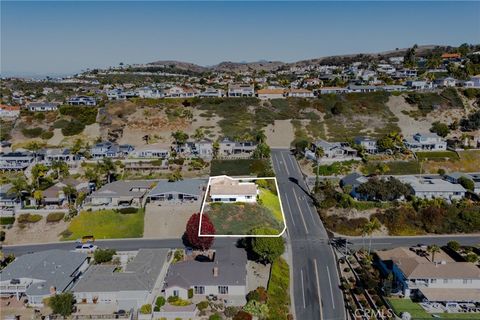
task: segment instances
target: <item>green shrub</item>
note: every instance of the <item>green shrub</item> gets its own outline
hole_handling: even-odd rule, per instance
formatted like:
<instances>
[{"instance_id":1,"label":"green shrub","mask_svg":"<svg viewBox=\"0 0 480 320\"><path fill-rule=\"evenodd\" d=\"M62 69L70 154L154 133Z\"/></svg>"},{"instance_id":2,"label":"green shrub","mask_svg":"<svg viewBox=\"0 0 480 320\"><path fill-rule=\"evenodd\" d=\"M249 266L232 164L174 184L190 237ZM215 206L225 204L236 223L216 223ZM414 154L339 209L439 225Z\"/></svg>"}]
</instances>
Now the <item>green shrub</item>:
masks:
<instances>
[{"instance_id":1,"label":"green shrub","mask_svg":"<svg viewBox=\"0 0 480 320\"><path fill-rule=\"evenodd\" d=\"M71 136L79 134L84 130L85 126L84 124L79 121L75 120L71 120L63 129L62 127L62 134L65 136Z\"/></svg>"},{"instance_id":2,"label":"green shrub","mask_svg":"<svg viewBox=\"0 0 480 320\"><path fill-rule=\"evenodd\" d=\"M164 297L162 296L158 296L160 297L157 297L155 304L155 306L159 308L159 309L165 305L165 301L166 302Z\"/></svg>"},{"instance_id":3,"label":"green shrub","mask_svg":"<svg viewBox=\"0 0 480 320\"><path fill-rule=\"evenodd\" d=\"M60 212L53 212L49 214L48 213L46 220L49 223L58 222L64 218L65 214L66 213Z\"/></svg>"},{"instance_id":4,"label":"green shrub","mask_svg":"<svg viewBox=\"0 0 480 320\"><path fill-rule=\"evenodd\" d=\"M47 140L53 137L54 133L53 131L47 131L43 132L40 136L42 139Z\"/></svg>"},{"instance_id":5,"label":"green shrub","mask_svg":"<svg viewBox=\"0 0 480 320\"><path fill-rule=\"evenodd\" d=\"M97 249L94 253L94 260L96 264L104 263L112 261L113 257L116 253L116 250L106 248L108 249Z\"/></svg>"},{"instance_id":6,"label":"green shrub","mask_svg":"<svg viewBox=\"0 0 480 320\"><path fill-rule=\"evenodd\" d=\"M2 230L1 232L0 230L0 242L3 242L4 241L6 236L6 232Z\"/></svg>"},{"instance_id":7,"label":"green shrub","mask_svg":"<svg viewBox=\"0 0 480 320\"><path fill-rule=\"evenodd\" d=\"M175 263L183 260L184 256L184 251L182 249L178 249L176 250L175 250L174 254L173 263Z\"/></svg>"},{"instance_id":8,"label":"green shrub","mask_svg":"<svg viewBox=\"0 0 480 320\"><path fill-rule=\"evenodd\" d=\"M209 302L207 301L202 301L200 302L196 305L199 310L202 311L208 308L209 304Z\"/></svg>"},{"instance_id":9,"label":"green shrub","mask_svg":"<svg viewBox=\"0 0 480 320\"><path fill-rule=\"evenodd\" d=\"M122 214L130 214L137 213L138 211L138 209L133 207L128 207L124 208L121 208L117 209L118 212Z\"/></svg>"},{"instance_id":10,"label":"green shrub","mask_svg":"<svg viewBox=\"0 0 480 320\"><path fill-rule=\"evenodd\" d=\"M34 114L34 118L35 120L39 120L40 121L45 120L45 114L43 112L39 112Z\"/></svg>"},{"instance_id":11,"label":"green shrub","mask_svg":"<svg viewBox=\"0 0 480 320\"><path fill-rule=\"evenodd\" d=\"M152 312L152 306L149 304L146 304L142 305L139 311L141 312L139 313L146 314L151 314Z\"/></svg>"},{"instance_id":12,"label":"green shrub","mask_svg":"<svg viewBox=\"0 0 480 320\"><path fill-rule=\"evenodd\" d=\"M214 314L209 317L209 320L222 320L222 317L217 313Z\"/></svg>"},{"instance_id":13,"label":"green shrub","mask_svg":"<svg viewBox=\"0 0 480 320\"><path fill-rule=\"evenodd\" d=\"M9 225L14 224L15 220L15 217L0 217L0 225Z\"/></svg>"},{"instance_id":14,"label":"green shrub","mask_svg":"<svg viewBox=\"0 0 480 320\"><path fill-rule=\"evenodd\" d=\"M60 120L55 121L53 125L54 128L61 129L65 128L69 123L69 121L64 119L60 119Z\"/></svg>"},{"instance_id":15,"label":"green shrub","mask_svg":"<svg viewBox=\"0 0 480 320\"><path fill-rule=\"evenodd\" d=\"M25 214L21 214L17 219L17 222L20 223L35 223L41 220L42 218L42 216L38 214L34 214L26 213Z\"/></svg>"},{"instance_id":16,"label":"green shrub","mask_svg":"<svg viewBox=\"0 0 480 320\"><path fill-rule=\"evenodd\" d=\"M41 128L39 127L36 127L32 128L24 128L22 129L22 133L25 137L30 138L35 138L41 136L41 134L45 131Z\"/></svg>"},{"instance_id":17,"label":"green shrub","mask_svg":"<svg viewBox=\"0 0 480 320\"><path fill-rule=\"evenodd\" d=\"M188 298L191 299L193 298L193 289L191 288L189 289L188 290Z\"/></svg>"}]
</instances>

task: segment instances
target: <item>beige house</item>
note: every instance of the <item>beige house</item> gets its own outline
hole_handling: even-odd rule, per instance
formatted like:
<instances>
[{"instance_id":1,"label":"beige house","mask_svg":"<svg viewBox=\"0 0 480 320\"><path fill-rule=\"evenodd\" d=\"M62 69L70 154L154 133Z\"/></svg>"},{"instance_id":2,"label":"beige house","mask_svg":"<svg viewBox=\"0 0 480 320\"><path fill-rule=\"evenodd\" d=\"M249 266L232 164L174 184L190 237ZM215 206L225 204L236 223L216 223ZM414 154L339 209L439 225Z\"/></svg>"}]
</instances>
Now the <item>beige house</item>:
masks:
<instances>
[{"instance_id":1,"label":"beige house","mask_svg":"<svg viewBox=\"0 0 480 320\"><path fill-rule=\"evenodd\" d=\"M263 100L274 99L280 99L285 98L285 89L279 88L281 89L261 89L257 91L257 96L258 98Z\"/></svg>"},{"instance_id":2,"label":"beige house","mask_svg":"<svg viewBox=\"0 0 480 320\"><path fill-rule=\"evenodd\" d=\"M216 177L212 177L210 183L210 197L212 202L222 202L226 203L233 202L242 202L255 203L257 198L258 190L257 185L253 182L246 182L226 176L220 176Z\"/></svg>"},{"instance_id":3,"label":"beige house","mask_svg":"<svg viewBox=\"0 0 480 320\"><path fill-rule=\"evenodd\" d=\"M385 273L393 273L395 281L394 287L400 290L406 298L413 296L420 296L432 302L480 302L480 269L474 263L464 262L458 262L453 259L443 251L436 253L432 261L432 255L421 250L417 251L401 247L384 251L377 251L378 260L380 269Z\"/></svg>"}]
</instances>

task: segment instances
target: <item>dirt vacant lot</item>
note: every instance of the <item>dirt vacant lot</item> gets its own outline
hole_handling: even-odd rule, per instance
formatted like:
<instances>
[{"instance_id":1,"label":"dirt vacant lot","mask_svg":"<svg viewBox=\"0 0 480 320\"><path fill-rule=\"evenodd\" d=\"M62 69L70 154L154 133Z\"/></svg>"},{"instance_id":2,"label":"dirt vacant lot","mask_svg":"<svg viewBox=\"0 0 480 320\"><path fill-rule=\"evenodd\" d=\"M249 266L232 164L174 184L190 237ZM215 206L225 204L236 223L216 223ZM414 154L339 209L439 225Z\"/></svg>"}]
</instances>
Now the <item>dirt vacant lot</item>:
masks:
<instances>
[{"instance_id":1,"label":"dirt vacant lot","mask_svg":"<svg viewBox=\"0 0 480 320\"><path fill-rule=\"evenodd\" d=\"M200 211L201 200L196 202L174 203L171 204L167 203L159 203L161 202L147 204L145 214L144 238L168 239L181 237L185 231L186 223L192 214Z\"/></svg>"}]
</instances>

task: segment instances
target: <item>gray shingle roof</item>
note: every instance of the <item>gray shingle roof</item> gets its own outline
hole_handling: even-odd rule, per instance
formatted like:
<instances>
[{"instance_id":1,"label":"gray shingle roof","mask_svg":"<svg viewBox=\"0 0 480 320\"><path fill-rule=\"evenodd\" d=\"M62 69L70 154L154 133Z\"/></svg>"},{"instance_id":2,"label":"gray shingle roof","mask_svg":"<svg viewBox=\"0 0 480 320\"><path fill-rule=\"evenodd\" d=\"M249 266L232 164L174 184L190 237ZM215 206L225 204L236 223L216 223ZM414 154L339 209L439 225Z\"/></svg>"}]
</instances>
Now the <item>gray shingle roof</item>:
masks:
<instances>
[{"instance_id":1,"label":"gray shingle roof","mask_svg":"<svg viewBox=\"0 0 480 320\"><path fill-rule=\"evenodd\" d=\"M213 262L185 261L177 263L171 265L165 280L167 288L174 286L185 288L196 285L201 285L205 286L212 285L238 285L236 286L246 285L246 272L247 256L245 250L232 245L226 248L217 248L215 254L215 258ZM218 274L215 278L213 274L213 267L218 267Z\"/></svg>"},{"instance_id":2,"label":"gray shingle roof","mask_svg":"<svg viewBox=\"0 0 480 320\"><path fill-rule=\"evenodd\" d=\"M24 255L18 257L4 269L0 273L0 277L1 281L22 278L31 278L43 281L43 283L30 285L26 292L29 295L44 295L50 293L50 287L55 287L57 291L62 291L69 286L73 279L72 275L84 262L88 258L85 253L74 252L56 249L52 250L42 251Z\"/></svg>"},{"instance_id":3,"label":"gray shingle roof","mask_svg":"<svg viewBox=\"0 0 480 320\"><path fill-rule=\"evenodd\" d=\"M173 182L168 182L168 180L159 180L156 186L149 192L148 196L156 196L162 194L175 192L173 193L181 193L191 195L201 195L203 191L203 187L206 186L207 182L205 179L189 179Z\"/></svg>"},{"instance_id":4,"label":"gray shingle roof","mask_svg":"<svg viewBox=\"0 0 480 320\"><path fill-rule=\"evenodd\" d=\"M140 249L134 259L128 263L124 271L120 272L114 272L115 266L109 265L96 265L91 267L82 277L73 289L74 292L105 292L128 291L150 291L152 290L164 264L167 258L168 249Z\"/></svg>"},{"instance_id":5,"label":"gray shingle roof","mask_svg":"<svg viewBox=\"0 0 480 320\"><path fill-rule=\"evenodd\" d=\"M104 186L90 195L92 197L101 197L99 198L108 197L129 197L127 196L135 197L139 197L143 196L147 192L144 188L150 188L156 182L153 180L134 180L136 181L119 180L108 184ZM136 188L142 188L142 190L131 191Z\"/></svg>"}]
</instances>

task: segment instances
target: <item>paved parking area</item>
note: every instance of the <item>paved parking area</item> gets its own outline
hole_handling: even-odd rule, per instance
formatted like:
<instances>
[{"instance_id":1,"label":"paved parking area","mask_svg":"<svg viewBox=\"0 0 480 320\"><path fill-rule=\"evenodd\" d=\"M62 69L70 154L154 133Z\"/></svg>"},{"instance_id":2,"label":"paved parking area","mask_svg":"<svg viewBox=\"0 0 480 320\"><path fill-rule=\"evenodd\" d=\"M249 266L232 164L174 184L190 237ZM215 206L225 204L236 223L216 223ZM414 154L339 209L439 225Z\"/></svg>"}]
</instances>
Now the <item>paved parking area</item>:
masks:
<instances>
[{"instance_id":1,"label":"paved parking area","mask_svg":"<svg viewBox=\"0 0 480 320\"><path fill-rule=\"evenodd\" d=\"M144 238L152 238L160 239L179 238L184 234L186 224L191 215L200 211L201 200L193 202L173 203L160 202L150 203L146 205L145 211Z\"/></svg>"}]
</instances>

